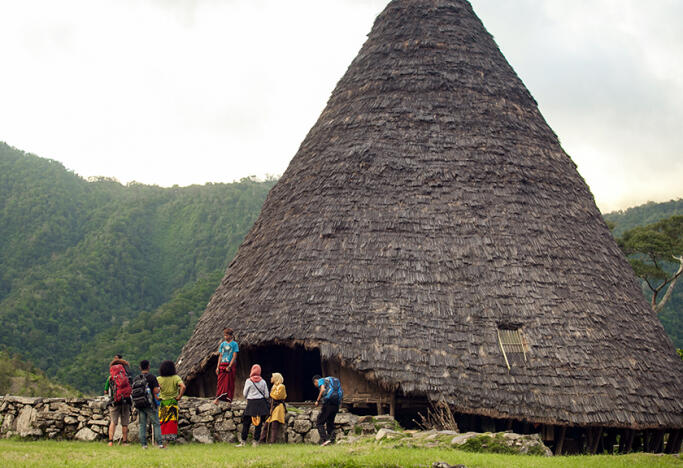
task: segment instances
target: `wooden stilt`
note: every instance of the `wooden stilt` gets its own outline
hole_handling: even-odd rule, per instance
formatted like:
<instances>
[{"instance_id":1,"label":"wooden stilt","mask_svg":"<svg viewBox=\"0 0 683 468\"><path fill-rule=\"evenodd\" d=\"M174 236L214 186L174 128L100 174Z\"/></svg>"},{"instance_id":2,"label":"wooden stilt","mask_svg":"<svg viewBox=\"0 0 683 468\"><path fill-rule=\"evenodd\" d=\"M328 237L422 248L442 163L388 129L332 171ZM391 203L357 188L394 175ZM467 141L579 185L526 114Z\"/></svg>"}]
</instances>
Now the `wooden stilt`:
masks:
<instances>
[{"instance_id":1,"label":"wooden stilt","mask_svg":"<svg viewBox=\"0 0 683 468\"><path fill-rule=\"evenodd\" d=\"M665 431L663 430L657 430L653 435L652 452L657 453L661 453L663 452L664 440L664 435Z\"/></svg>"},{"instance_id":2,"label":"wooden stilt","mask_svg":"<svg viewBox=\"0 0 683 468\"><path fill-rule=\"evenodd\" d=\"M643 440L645 436L644 433L642 438L640 433L634 429L633 430L633 434L630 441L631 443L628 448L628 452L637 452L641 448Z\"/></svg>"},{"instance_id":3,"label":"wooden stilt","mask_svg":"<svg viewBox=\"0 0 683 468\"><path fill-rule=\"evenodd\" d=\"M205 387L205 384L203 376L199 376L197 379L198 387L198 395L201 397L206 397L207 395Z\"/></svg>"},{"instance_id":4,"label":"wooden stilt","mask_svg":"<svg viewBox=\"0 0 683 468\"><path fill-rule=\"evenodd\" d=\"M591 429L592 436L591 439L591 444L588 448L590 454L596 454L600 441L602 437L602 427L595 427Z\"/></svg>"},{"instance_id":5,"label":"wooden stilt","mask_svg":"<svg viewBox=\"0 0 683 468\"><path fill-rule=\"evenodd\" d=\"M616 438L617 432L613 429L608 429L606 436L603 441L603 450L606 450L610 454L614 454L614 446L616 442Z\"/></svg>"},{"instance_id":6,"label":"wooden stilt","mask_svg":"<svg viewBox=\"0 0 683 468\"><path fill-rule=\"evenodd\" d=\"M555 451L554 454L557 455L562 455L563 446L565 438L566 432L566 426L561 426L559 429L559 436L555 439L557 439L557 443L555 447Z\"/></svg>"},{"instance_id":7,"label":"wooden stilt","mask_svg":"<svg viewBox=\"0 0 683 468\"><path fill-rule=\"evenodd\" d=\"M592 427L588 427L583 429L583 433L579 444L580 446L580 453L589 453L590 448L592 445Z\"/></svg>"},{"instance_id":8,"label":"wooden stilt","mask_svg":"<svg viewBox=\"0 0 683 468\"><path fill-rule=\"evenodd\" d=\"M626 442L625 444L624 453L630 453L632 450L633 443L636 432L635 430L627 429L626 432Z\"/></svg>"},{"instance_id":9,"label":"wooden stilt","mask_svg":"<svg viewBox=\"0 0 683 468\"><path fill-rule=\"evenodd\" d=\"M680 452L681 447L681 443L683 439L683 430L678 429L670 431L668 440L667 442L665 451L669 454L676 454Z\"/></svg>"},{"instance_id":10,"label":"wooden stilt","mask_svg":"<svg viewBox=\"0 0 683 468\"><path fill-rule=\"evenodd\" d=\"M395 391L391 393L391 396L389 408L389 414L393 417L397 416L396 415L396 393Z\"/></svg>"},{"instance_id":11,"label":"wooden stilt","mask_svg":"<svg viewBox=\"0 0 683 468\"><path fill-rule=\"evenodd\" d=\"M643 433L643 446L642 450L645 452L650 452L652 451L651 447L653 438L652 435L652 431L648 430L644 430Z\"/></svg>"}]
</instances>

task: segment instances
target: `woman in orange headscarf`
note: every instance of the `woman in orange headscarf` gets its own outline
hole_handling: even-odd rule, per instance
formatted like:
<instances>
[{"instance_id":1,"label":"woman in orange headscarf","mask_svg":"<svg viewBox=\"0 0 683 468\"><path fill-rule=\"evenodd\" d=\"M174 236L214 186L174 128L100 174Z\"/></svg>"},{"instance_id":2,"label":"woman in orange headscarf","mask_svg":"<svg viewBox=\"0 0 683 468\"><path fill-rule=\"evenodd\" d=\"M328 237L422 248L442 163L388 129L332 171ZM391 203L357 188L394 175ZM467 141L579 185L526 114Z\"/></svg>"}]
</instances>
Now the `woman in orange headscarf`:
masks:
<instances>
[{"instance_id":1,"label":"woman in orange headscarf","mask_svg":"<svg viewBox=\"0 0 683 468\"><path fill-rule=\"evenodd\" d=\"M267 401L268 389L266 382L261 378L261 368L259 364L254 364L251 369L250 376L245 382L243 394L247 401L247 405L244 411L242 420L243 426L241 436L241 440L238 446L243 446L246 442L251 423L254 425L254 445L258 444L260 438L263 420L269 413L269 406Z\"/></svg>"}]
</instances>

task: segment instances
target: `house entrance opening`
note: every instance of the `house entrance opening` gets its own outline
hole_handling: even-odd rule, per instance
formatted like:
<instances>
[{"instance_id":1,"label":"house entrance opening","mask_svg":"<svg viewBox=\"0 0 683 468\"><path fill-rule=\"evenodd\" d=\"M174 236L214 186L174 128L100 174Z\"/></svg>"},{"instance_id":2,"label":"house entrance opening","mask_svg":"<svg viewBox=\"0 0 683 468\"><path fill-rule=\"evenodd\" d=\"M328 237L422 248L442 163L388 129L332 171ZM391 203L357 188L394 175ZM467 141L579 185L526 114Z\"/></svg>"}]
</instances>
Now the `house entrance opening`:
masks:
<instances>
[{"instance_id":1,"label":"house entrance opening","mask_svg":"<svg viewBox=\"0 0 683 468\"><path fill-rule=\"evenodd\" d=\"M312 383L312 377L316 374L322 374L320 351L316 348L308 350L301 346L268 345L251 348L246 347L241 350L238 356L239 363L237 369L236 393L241 395L242 387L249 376L250 367L254 364L260 364L262 371L262 376L267 382L270 389L270 380L272 373L277 372L283 375L287 393L287 401L292 402L314 401L317 397L318 391Z\"/></svg>"}]
</instances>

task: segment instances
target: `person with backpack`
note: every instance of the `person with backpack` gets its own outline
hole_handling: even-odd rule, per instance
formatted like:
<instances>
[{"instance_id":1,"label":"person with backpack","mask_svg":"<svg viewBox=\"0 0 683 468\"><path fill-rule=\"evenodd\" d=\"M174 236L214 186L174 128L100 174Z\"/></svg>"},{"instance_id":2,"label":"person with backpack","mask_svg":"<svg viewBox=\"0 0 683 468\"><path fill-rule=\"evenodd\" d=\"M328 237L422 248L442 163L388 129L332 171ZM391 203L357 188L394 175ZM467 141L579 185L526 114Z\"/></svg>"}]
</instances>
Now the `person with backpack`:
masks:
<instances>
[{"instance_id":1,"label":"person with backpack","mask_svg":"<svg viewBox=\"0 0 683 468\"><path fill-rule=\"evenodd\" d=\"M122 445L128 445L128 428L132 407L131 398L131 387L129 377L125 370L129 366L128 362L122 359L116 358L109 364L109 376L106 382L104 392L109 395L110 401L110 421L108 437L108 445L112 447L116 426L120 422L122 429Z\"/></svg>"},{"instance_id":2,"label":"person with backpack","mask_svg":"<svg viewBox=\"0 0 683 468\"><path fill-rule=\"evenodd\" d=\"M125 372L128 377L128 378L131 383L133 379L133 375L130 368L128 361L124 360L122 355L120 354L115 354L113 359L117 359L120 360L126 364L123 364Z\"/></svg>"},{"instance_id":3,"label":"person with backpack","mask_svg":"<svg viewBox=\"0 0 683 468\"><path fill-rule=\"evenodd\" d=\"M167 360L161 363L159 370L159 377L157 378L160 388L160 397L159 416L163 446L166 447L169 442L173 442L177 439L178 429L179 407L178 402L182 397L186 389L186 387L181 378L177 374L173 361Z\"/></svg>"},{"instance_id":4,"label":"person with backpack","mask_svg":"<svg viewBox=\"0 0 683 468\"><path fill-rule=\"evenodd\" d=\"M218 357L216 371L217 378L216 397L213 403L217 405L220 400L231 403L234 395L237 353L240 351L238 345L234 338L234 333L232 329L227 327L223 329L224 337L224 341L220 343L218 350Z\"/></svg>"},{"instance_id":5,"label":"person with backpack","mask_svg":"<svg viewBox=\"0 0 683 468\"><path fill-rule=\"evenodd\" d=\"M150 364L148 360L144 360L140 362L141 374L137 376L133 379L131 397L133 404L138 411L139 417L139 438L143 449L147 449L147 425L148 421L152 425L153 437L153 443L157 444L159 448L164 448L162 440L158 410L158 401L160 390L160 386L156 377L150 373Z\"/></svg>"},{"instance_id":6,"label":"person with backpack","mask_svg":"<svg viewBox=\"0 0 683 468\"><path fill-rule=\"evenodd\" d=\"M258 445L265 417L269 415L268 392L268 388L266 383L261 376L261 368L259 364L254 364L251 369L250 376L245 382L243 394L247 401L247 404L243 414L242 422L243 426L239 446L245 446L251 424L254 424L254 434L253 445Z\"/></svg>"},{"instance_id":7,"label":"person with backpack","mask_svg":"<svg viewBox=\"0 0 683 468\"><path fill-rule=\"evenodd\" d=\"M316 423L321 445L325 446L335 442L334 425L334 421L342 403L343 395L343 390L339 379L330 376L323 378L319 375L313 376L313 384L320 389L315 405L317 408L322 400L322 408L317 418Z\"/></svg>"}]
</instances>

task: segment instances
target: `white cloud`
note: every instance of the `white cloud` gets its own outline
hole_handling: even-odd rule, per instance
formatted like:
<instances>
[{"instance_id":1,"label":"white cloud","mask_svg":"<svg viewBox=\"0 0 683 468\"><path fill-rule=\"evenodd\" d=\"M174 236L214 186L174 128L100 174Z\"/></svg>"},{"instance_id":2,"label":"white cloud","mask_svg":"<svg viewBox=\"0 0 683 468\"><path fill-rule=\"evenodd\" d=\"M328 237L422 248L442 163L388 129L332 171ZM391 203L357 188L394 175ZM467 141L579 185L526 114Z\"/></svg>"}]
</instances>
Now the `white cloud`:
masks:
<instances>
[{"instance_id":1,"label":"white cloud","mask_svg":"<svg viewBox=\"0 0 683 468\"><path fill-rule=\"evenodd\" d=\"M303 1L250 0L48 1L0 2L0 52L3 68L0 79L0 140L44 157L56 159L83 176L102 175L163 185L229 181L246 176L282 173L326 103L330 93L361 46L385 0ZM607 210L647 201L681 196L680 123L683 118L683 28L679 27L683 3L671 0L648 3L638 1L474 0L473 7L539 103L540 108L591 187L600 207Z\"/></svg>"}]
</instances>

